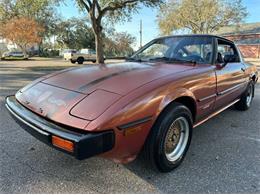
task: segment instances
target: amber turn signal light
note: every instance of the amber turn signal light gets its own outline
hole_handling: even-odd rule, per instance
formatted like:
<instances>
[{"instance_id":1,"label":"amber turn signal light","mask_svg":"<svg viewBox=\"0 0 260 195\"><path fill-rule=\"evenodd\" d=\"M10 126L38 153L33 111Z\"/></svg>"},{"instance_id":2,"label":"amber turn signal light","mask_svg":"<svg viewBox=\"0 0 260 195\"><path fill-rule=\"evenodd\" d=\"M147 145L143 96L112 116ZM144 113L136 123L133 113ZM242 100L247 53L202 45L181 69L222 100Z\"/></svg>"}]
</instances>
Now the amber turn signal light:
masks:
<instances>
[{"instance_id":1,"label":"amber turn signal light","mask_svg":"<svg viewBox=\"0 0 260 195\"><path fill-rule=\"evenodd\" d=\"M63 149L67 151L72 152L74 151L74 143L68 140L66 140L56 136L52 136L52 144L57 147Z\"/></svg>"}]
</instances>

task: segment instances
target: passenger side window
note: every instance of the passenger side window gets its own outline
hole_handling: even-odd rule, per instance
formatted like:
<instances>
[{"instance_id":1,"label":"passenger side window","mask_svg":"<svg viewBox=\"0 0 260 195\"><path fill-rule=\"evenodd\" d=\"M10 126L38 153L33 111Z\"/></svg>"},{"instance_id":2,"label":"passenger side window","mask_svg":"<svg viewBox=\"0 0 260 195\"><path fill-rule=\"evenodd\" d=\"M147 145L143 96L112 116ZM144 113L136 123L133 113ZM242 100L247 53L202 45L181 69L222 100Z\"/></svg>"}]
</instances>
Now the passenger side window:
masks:
<instances>
[{"instance_id":1,"label":"passenger side window","mask_svg":"<svg viewBox=\"0 0 260 195\"><path fill-rule=\"evenodd\" d=\"M216 58L216 62L219 63L231 63L240 62L239 54L234 44L231 43L227 41L222 40L218 40L218 45Z\"/></svg>"}]
</instances>

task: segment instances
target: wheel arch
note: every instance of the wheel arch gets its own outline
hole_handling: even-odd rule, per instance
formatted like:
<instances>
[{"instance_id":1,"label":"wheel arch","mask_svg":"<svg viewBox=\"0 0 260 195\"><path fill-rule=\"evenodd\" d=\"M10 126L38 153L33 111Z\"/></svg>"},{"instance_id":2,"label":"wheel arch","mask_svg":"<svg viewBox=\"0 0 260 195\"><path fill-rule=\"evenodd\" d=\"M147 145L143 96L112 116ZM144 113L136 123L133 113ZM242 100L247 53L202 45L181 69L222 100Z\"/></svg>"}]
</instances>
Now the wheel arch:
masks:
<instances>
[{"instance_id":1,"label":"wheel arch","mask_svg":"<svg viewBox=\"0 0 260 195\"><path fill-rule=\"evenodd\" d=\"M173 102L177 102L182 104L186 106L191 112L192 113L193 121L195 121L196 120L197 108L196 102L192 97L188 96L182 96L184 97L180 97L174 100Z\"/></svg>"},{"instance_id":2,"label":"wheel arch","mask_svg":"<svg viewBox=\"0 0 260 195\"><path fill-rule=\"evenodd\" d=\"M171 107L174 102L180 103L187 107L191 112L193 119L193 121L196 121L197 111L197 106L196 99L194 95L191 91L185 89L181 89L178 93L172 94L170 94L164 97L161 103L157 118L168 109Z\"/></svg>"},{"instance_id":3,"label":"wheel arch","mask_svg":"<svg viewBox=\"0 0 260 195\"><path fill-rule=\"evenodd\" d=\"M79 56L78 55L77 60L82 59L84 60L84 57L83 56Z\"/></svg>"}]
</instances>

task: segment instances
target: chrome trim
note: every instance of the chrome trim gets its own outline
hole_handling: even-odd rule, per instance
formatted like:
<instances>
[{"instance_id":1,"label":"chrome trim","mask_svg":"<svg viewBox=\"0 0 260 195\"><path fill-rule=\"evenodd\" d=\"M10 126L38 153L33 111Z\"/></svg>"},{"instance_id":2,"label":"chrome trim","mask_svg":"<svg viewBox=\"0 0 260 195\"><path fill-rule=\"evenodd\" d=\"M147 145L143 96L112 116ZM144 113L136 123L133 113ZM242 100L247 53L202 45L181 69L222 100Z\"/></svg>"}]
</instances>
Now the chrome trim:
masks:
<instances>
[{"instance_id":1,"label":"chrome trim","mask_svg":"<svg viewBox=\"0 0 260 195\"><path fill-rule=\"evenodd\" d=\"M227 89L217 93L217 95L223 95L232 91L235 90L241 86L246 84L247 83L242 83L240 84L239 84Z\"/></svg>"},{"instance_id":2,"label":"chrome trim","mask_svg":"<svg viewBox=\"0 0 260 195\"><path fill-rule=\"evenodd\" d=\"M217 96L217 94L213 94L208 96L207 96L203 98L197 100L200 102L204 101Z\"/></svg>"},{"instance_id":3,"label":"chrome trim","mask_svg":"<svg viewBox=\"0 0 260 195\"><path fill-rule=\"evenodd\" d=\"M213 117L222 112L239 101L241 100L239 99L238 99L234 101L221 109L215 112L206 118L201 121L200 121L193 125L193 129L194 128L202 124Z\"/></svg>"}]
</instances>

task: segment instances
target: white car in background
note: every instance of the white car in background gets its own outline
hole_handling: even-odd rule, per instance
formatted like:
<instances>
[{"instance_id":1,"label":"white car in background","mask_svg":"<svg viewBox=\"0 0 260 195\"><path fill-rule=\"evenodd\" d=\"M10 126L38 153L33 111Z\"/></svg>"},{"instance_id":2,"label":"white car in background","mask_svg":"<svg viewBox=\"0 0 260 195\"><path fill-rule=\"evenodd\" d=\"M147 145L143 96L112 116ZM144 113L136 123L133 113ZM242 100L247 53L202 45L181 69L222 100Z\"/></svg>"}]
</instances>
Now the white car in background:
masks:
<instances>
[{"instance_id":1,"label":"white car in background","mask_svg":"<svg viewBox=\"0 0 260 195\"><path fill-rule=\"evenodd\" d=\"M64 60L71 60L71 58L72 54L77 53L77 50L73 49L67 49L63 51L63 56Z\"/></svg>"},{"instance_id":2,"label":"white car in background","mask_svg":"<svg viewBox=\"0 0 260 195\"><path fill-rule=\"evenodd\" d=\"M4 52L2 56L1 57L2 60L19 59L24 60L29 58L29 55L24 53L20 51L13 51L11 52Z\"/></svg>"},{"instance_id":3,"label":"white car in background","mask_svg":"<svg viewBox=\"0 0 260 195\"><path fill-rule=\"evenodd\" d=\"M80 52L76 53L72 53L71 55L71 59L70 60L72 64L73 62L73 64L77 62L79 64L83 64L85 60L86 61L92 61L94 64L96 61L96 51L91 49L81 49Z\"/></svg>"}]
</instances>

